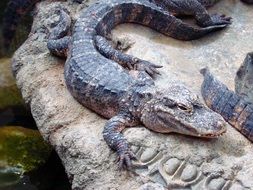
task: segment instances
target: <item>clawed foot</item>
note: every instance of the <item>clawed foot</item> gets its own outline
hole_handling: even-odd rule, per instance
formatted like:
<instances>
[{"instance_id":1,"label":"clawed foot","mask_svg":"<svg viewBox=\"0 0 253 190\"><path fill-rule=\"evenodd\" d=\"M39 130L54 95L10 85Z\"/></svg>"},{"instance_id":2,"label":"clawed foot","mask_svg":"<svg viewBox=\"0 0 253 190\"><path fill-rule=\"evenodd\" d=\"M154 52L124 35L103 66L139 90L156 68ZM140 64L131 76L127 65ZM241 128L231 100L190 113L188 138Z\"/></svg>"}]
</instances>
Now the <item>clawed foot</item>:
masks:
<instances>
[{"instance_id":1,"label":"clawed foot","mask_svg":"<svg viewBox=\"0 0 253 190\"><path fill-rule=\"evenodd\" d=\"M125 169L130 170L132 166L132 164L131 160L134 160L132 159L136 160L136 158L134 154L134 153L129 150L130 151L125 151L120 153L119 156L118 160L119 168L120 170Z\"/></svg>"},{"instance_id":2,"label":"clawed foot","mask_svg":"<svg viewBox=\"0 0 253 190\"><path fill-rule=\"evenodd\" d=\"M226 15L222 14L216 14L218 13L211 15L211 19L213 23L213 25L228 25L232 23L232 17L227 17Z\"/></svg>"},{"instance_id":3,"label":"clawed foot","mask_svg":"<svg viewBox=\"0 0 253 190\"><path fill-rule=\"evenodd\" d=\"M160 74L160 72L156 69L161 68L162 68L162 66L154 64L144 60L139 59L135 59L134 62L134 64L130 65L128 65L129 69L141 71L145 71L148 74L153 78L156 74Z\"/></svg>"},{"instance_id":4,"label":"clawed foot","mask_svg":"<svg viewBox=\"0 0 253 190\"><path fill-rule=\"evenodd\" d=\"M226 25L224 26L231 24L232 22L232 17L227 17L226 15L222 14L221 14L215 13L217 14L213 14L209 16L211 17L204 22L198 22L198 24L202 27L216 26L219 25Z\"/></svg>"}]
</instances>

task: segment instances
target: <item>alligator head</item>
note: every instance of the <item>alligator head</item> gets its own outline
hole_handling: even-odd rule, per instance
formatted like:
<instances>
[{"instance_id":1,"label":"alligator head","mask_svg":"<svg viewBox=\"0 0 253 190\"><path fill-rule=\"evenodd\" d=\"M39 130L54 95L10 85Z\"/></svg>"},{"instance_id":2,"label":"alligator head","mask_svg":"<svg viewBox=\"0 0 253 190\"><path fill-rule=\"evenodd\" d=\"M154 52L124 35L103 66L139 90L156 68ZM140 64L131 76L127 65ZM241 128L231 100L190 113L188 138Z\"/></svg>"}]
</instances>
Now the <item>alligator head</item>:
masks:
<instances>
[{"instance_id":1,"label":"alligator head","mask_svg":"<svg viewBox=\"0 0 253 190\"><path fill-rule=\"evenodd\" d=\"M183 86L179 85L171 85L166 91L157 93L151 100L147 102L142 110L141 115L141 120L144 125L148 128L157 132L166 133L172 132L179 133L187 135L203 137L212 138L219 136L226 132L226 123L222 117L208 108L199 100L198 96L189 91L188 89Z\"/></svg>"}]
</instances>

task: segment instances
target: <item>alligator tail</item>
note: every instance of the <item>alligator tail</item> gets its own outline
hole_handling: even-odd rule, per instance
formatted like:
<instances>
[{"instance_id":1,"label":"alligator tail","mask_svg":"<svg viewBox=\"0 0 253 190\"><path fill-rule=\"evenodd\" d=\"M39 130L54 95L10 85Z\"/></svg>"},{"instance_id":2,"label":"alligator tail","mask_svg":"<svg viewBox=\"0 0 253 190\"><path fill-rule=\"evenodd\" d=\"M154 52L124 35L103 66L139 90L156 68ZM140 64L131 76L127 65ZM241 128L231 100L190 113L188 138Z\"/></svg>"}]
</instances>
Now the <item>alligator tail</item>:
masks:
<instances>
[{"instance_id":1,"label":"alligator tail","mask_svg":"<svg viewBox=\"0 0 253 190\"><path fill-rule=\"evenodd\" d=\"M107 5L113 4L110 11L104 17L97 28L100 35L105 36L105 33L109 33L116 25L124 23L135 23L143 25L153 29L165 35L176 39L183 40L194 40L199 38L209 33L225 28L228 24L220 25L216 25L203 28L196 26L194 26L184 22L168 12L158 7L154 4L146 0L138 0L134 1L126 0L121 2L117 0L112 0L104 4ZM93 6L94 10L100 8L102 3ZM101 13L97 12L97 15L103 15L103 10L101 10Z\"/></svg>"},{"instance_id":2,"label":"alligator tail","mask_svg":"<svg viewBox=\"0 0 253 190\"><path fill-rule=\"evenodd\" d=\"M202 37L207 34L215 31L220 30L228 26L227 24L221 25L216 25L203 28L186 23L176 17L168 12L160 9L156 5L148 3L146 0L139 0L140 4L136 3L127 6L121 5L122 12L127 12L130 16L123 18L122 22L132 22L144 25L157 31L165 35L181 40L194 40ZM117 11L116 12L117 15Z\"/></svg>"},{"instance_id":3,"label":"alligator tail","mask_svg":"<svg viewBox=\"0 0 253 190\"><path fill-rule=\"evenodd\" d=\"M187 23L180 21L182 20L177 19L176 24L177 25L174 32L172 37L173 37L177 39L184 40L194 40L204 36L208 34L209 33L217 31L222 29L228 26L226 25L217 25L201 28L200 27L191 25Z\"/></svg>"},{"instance_id":4,"label":"alligator tail","mask_svg":"<svg viewBox=\"0 0 253 190\"><path fill-rule=\"evenodd\" d=\"M253 104L246 101L229 89L222 83L215 78L206 67L200 71L204 75L204 80L202 84L201 91L204 100L209 108L218 113L230 124L245 136L253 143Z\"/></svg>"}]
</instances>

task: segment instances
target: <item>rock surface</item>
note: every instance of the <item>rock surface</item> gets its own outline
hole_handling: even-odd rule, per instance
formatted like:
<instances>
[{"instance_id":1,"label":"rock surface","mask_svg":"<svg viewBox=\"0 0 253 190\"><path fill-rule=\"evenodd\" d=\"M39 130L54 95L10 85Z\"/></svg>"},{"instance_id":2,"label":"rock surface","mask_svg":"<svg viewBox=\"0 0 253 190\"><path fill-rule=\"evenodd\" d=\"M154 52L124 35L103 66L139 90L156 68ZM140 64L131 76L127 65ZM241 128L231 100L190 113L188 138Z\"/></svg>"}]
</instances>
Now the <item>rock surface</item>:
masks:
<instances>
[{"instance_id":1,"label":"rock surface","mask_svg":"<svg viewBox=\"0 0 253 190\"><path fill-rule=\"evenodd\" d=\"M195 138L174 134L165 135L152 132L142 127L127 129L124 133L128 139L139 161L134 163L133 172L118 171L116 161L116 154L108 148L102 137L102 131L106 120L86 109L75 101L66 89L63 74L64 61L50 55L46 47L46 39L45 28L58 19L57 15L53 14L55 9L59 6L64 6L70 9L74 20L77 18L79 10L91 2L86 2L79 6L70 2L46 2L39 4L32 31L27 41L16 52L13 58L13 70L24 99L30 106L39 129L44 138L53 145L63 162L73 189L119 190L138 189L215 189L219 190L226 189L236 190L241 189L253 189L253 180L252 144L233 128L229 126L226 134L218 139L208 140ZM163 65L162 75L157 77L156 81L157 85L166 86L167 81L174 78L183 82L193 91L199 94L202 77L199 70L205 66L209 66L210 70L223 82L233 89L233 81L236 71L247 53L253 50L253 22L251 22L253 15L252 6L247 6L238 1L224 0L217 4L211 11L218 11L233 17L233 24L227 29L192 42L183 42L169 38L144 27L128 24L117 27L113 32L114 36L121 38L126 37L136 42L126 52L158 64Z\"/></svg>"}]
</instances>

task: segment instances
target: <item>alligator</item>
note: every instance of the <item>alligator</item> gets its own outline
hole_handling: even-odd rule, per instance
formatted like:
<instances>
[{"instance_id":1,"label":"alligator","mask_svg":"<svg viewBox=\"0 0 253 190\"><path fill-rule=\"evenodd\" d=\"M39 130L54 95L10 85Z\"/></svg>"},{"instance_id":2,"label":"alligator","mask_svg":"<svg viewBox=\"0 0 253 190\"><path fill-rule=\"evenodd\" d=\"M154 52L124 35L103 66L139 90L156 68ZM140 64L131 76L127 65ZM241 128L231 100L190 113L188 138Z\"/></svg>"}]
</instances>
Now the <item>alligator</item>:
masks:
<instances>
[{"instance_id":1,"label":"alligator","mask_svg":"<svg viewBox=\"0 0 253 190\"><path fill-rule=\"evenodd\" d=\"M236 74L235 81L235 93L236 93L242 97L245 101L252 102L253 104L253 84L252 86L253 80L253 52L249 53L248 53L243 63L238 70Z\"/></svg>"},{"instance_id":2,"label":"alligator","mask_svg":"<svg viewBox=\"0 0 253 190\"><path fill-rule=\"evenodd\" d=\"M199 100L198 96L187 89L184 85L177 82L170 84L164 89L158 88L154 82L154 78L159 72L158 70L161 66L152 63L124 53L114 48L106 37L116 25L128 22L142 24L168 36L178 39L187 40L195 39L209 32L225 27L225 25L216 25L203 28L194 27L181 21L168 12L161 9L153 3L146 0L106 0L92 5L81 12L72 30L72 36L68 36L71 24L71 20L67 10L61 9L57 10L55 14L60 14L60 19L57 25L50 30L48 42L47 46L51 53L57 56L67 57L65 65L64 73L66 85L69 91L76 100L81 104L105 118L109 119L105 125L103 132L104 139L111 149L116 150L119 157L119 168L131 168L133 158L135 158L129 147L127 140L123 136L122 131L127 127L133 127L141 124L151 130L162 133L180 133L186 135L208 138L214 138L223 134L226 130L226 123L222 117L208 108Z\"/></svg>"},{"instance_id":3,"label":"alligator","mask_svg":"<svg viewBox=\"0 0 253 190\"><path fill-rule=\"evenodd\" d=\"M179 15L193 15L200 26L210 26L220 24L231 24L231 18L224 15L218 14L209 15L205 7L213 6L212 5L219 0L187 0L189 1L183 0L150 0L157 5L164 8L170 12ZM10 0L5 10L5 13L3 19L3 28L2 30L5 50L6 49L7 51L13 38L18 24L21 18L25 15L31 10L33 9L36 3L43 0ZM80 3L84 0L71 0L74 2Z\"/></svg>"},{"instance_id":4,"label":"alligator","mask_svg":"<svg viewBox=\"0 0 253 190\"><path fill-rule=\"evenodd\" d=\"M236 129L252 142L253 142L253 101L249 101L247 94L252 93L241 86L241 88L237 87L237 91L236 93L228 89L227 86L215 78L210 72L208 68L205 68L200 71L204 76L204 80L201 87L201 92L204 100L209 108L218 113L232 126ZM242 68L238 70L237 75L236 83L245 84L244 79L248 77L252 77L253 72L246 76L245 73L241 73L246 69L241 67ZM246 56L245 60L243 65L253 64L253 60L252 58L253 54L251 53Z\"/></svg>"}]
</instances>

